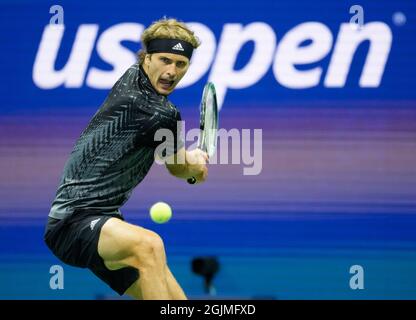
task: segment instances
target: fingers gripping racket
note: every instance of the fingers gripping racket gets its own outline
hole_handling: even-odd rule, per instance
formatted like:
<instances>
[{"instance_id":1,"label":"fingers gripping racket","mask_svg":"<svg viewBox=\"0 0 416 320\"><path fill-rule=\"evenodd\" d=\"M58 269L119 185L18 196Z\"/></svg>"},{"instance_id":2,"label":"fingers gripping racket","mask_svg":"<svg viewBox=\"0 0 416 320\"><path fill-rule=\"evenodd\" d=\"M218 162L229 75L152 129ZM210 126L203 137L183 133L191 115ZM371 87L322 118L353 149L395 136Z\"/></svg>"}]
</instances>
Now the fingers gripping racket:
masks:
<instances>
[{"instance_id":1,"label":"fingers gripping racket","mask_svg":"<svg viewBox=\"0 0 416 320\"><path fill-rule=\"evenodd\" d=\"M212 82L208 82L205 86L203 92L200 108L200 134L198 140L198 148L202 150L208 154L208 157L211 157L215 152L217 143L218 121L218 107L217 103L215 87ZM195 184L196 180L193 176L186 181L191 184Z\"/></svg>"}]
</instances>

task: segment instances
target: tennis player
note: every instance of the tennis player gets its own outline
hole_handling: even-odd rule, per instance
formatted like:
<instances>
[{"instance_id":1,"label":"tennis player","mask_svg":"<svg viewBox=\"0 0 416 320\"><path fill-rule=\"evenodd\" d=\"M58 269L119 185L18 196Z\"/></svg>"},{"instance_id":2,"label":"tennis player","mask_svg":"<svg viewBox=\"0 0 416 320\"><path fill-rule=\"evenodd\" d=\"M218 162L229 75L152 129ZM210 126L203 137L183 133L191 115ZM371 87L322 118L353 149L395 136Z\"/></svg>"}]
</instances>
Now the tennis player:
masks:
<instances>
[{"instance_id":1,"label":"tennis player","mask_svg":"<svg viewBox=\"0 0 416 320\"><path fill-rule=\"evenodd\" d=\"M154 23L142 33L142 49L138 54L138 59L115 84L104 102L78 140L65 166L56 195L51 207L44 237L46 243L52 252L66 264L89 269L120 295L126 294L137 299L186 299L185 294L168 267L163 241L159 235L152 231L126 222L119 209L128 199L133 189L144 179L155 159L155 149L163 142L153 139L157 129L170 129L176 141L167 142L164 157L168 171L174 176L186 180L194 176L201 183L207 178L207 154L201 150L186 151L177 131L177 122L181 120L180 112L167 98L188 70L192 53L201 44L193 32L183 23L176 20L165 18Z\"/></svg>"}]
</instances>

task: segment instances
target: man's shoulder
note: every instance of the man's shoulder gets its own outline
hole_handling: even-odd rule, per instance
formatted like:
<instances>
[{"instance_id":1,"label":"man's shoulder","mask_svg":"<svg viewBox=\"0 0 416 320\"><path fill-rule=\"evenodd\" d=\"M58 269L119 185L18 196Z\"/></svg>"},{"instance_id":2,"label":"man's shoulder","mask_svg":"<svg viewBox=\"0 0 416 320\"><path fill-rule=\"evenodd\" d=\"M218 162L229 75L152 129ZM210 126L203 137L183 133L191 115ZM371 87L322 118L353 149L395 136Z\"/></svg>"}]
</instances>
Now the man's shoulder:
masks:
<instances>
[{"instance_id":1,"label":"man's shoulder","mask_svg":"<svg viewBox=\"0 0 416 320\"><path fill-rule=\"evenodd\" d=\"M111 90L108 94L106 99L100 109L108 110L112 107L122 105L129 105L133 102L140 91L137 85L137 82L139 70L137 64L133 64L133 65L129 67L113 86Z\"/></svg>"},{"instance_id":2,"label":"man's shoulder","mask_svg":"<svg viewBox=\"0 0 416 320\"><path fill-rule=\"evenodd\" d=\"M138 63L134 63L136 64L131 65L123 74L115 84L113 88L118 87L116 88L120 88L133 87L131 86L136 87L138 76L139 78L139 67Z\"/></svg>"}]
</instances>

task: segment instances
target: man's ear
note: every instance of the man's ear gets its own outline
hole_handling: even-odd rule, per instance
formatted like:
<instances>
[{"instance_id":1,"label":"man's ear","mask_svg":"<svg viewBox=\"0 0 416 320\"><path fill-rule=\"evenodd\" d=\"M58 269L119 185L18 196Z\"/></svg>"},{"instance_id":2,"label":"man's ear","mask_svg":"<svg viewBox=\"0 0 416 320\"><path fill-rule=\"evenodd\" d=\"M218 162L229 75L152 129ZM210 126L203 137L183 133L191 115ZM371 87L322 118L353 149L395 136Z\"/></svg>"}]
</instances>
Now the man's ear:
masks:
<instances>
[{"instance_id":1,"label":"man's ear","mask_svg":"<svg viewBox=\"0 0 416 320\"><path fill-rule=\"evenodd\" d=\"M149 64L151 60L151 56L153 55L150 54L146 54L145 57L144 62L148 65Z\"/></svg>"}]
</instances>

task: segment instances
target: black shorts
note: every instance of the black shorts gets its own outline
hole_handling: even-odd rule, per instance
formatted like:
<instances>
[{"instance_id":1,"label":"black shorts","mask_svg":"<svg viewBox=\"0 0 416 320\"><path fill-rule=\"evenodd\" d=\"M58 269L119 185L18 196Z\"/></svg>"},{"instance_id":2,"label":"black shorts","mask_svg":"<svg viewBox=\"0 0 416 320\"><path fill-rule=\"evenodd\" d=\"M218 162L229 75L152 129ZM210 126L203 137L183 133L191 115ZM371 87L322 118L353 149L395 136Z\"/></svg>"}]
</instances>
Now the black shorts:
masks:
<instances>
[{"instance_id":1,"label":"black shorts","mask_svg":"<svg viewBox=\"0 0 416 320\"><path fill-rule=\"evenodd\" d=\"M61 220L54 219L49 217L44 236L45 242L55 256L68 265L84 268L88 268L97 276L111 287L115 291L122 296L128 288L139 278L139 271L131 266L116 270L110 270L106 267L102 258L98 253L98 244L101 228L108 219L115 217L124 220L122 216L116 214L112 215L105 214L101 214L94 212L76 212L71 215Z\"/></svg>"}]
</instances>

